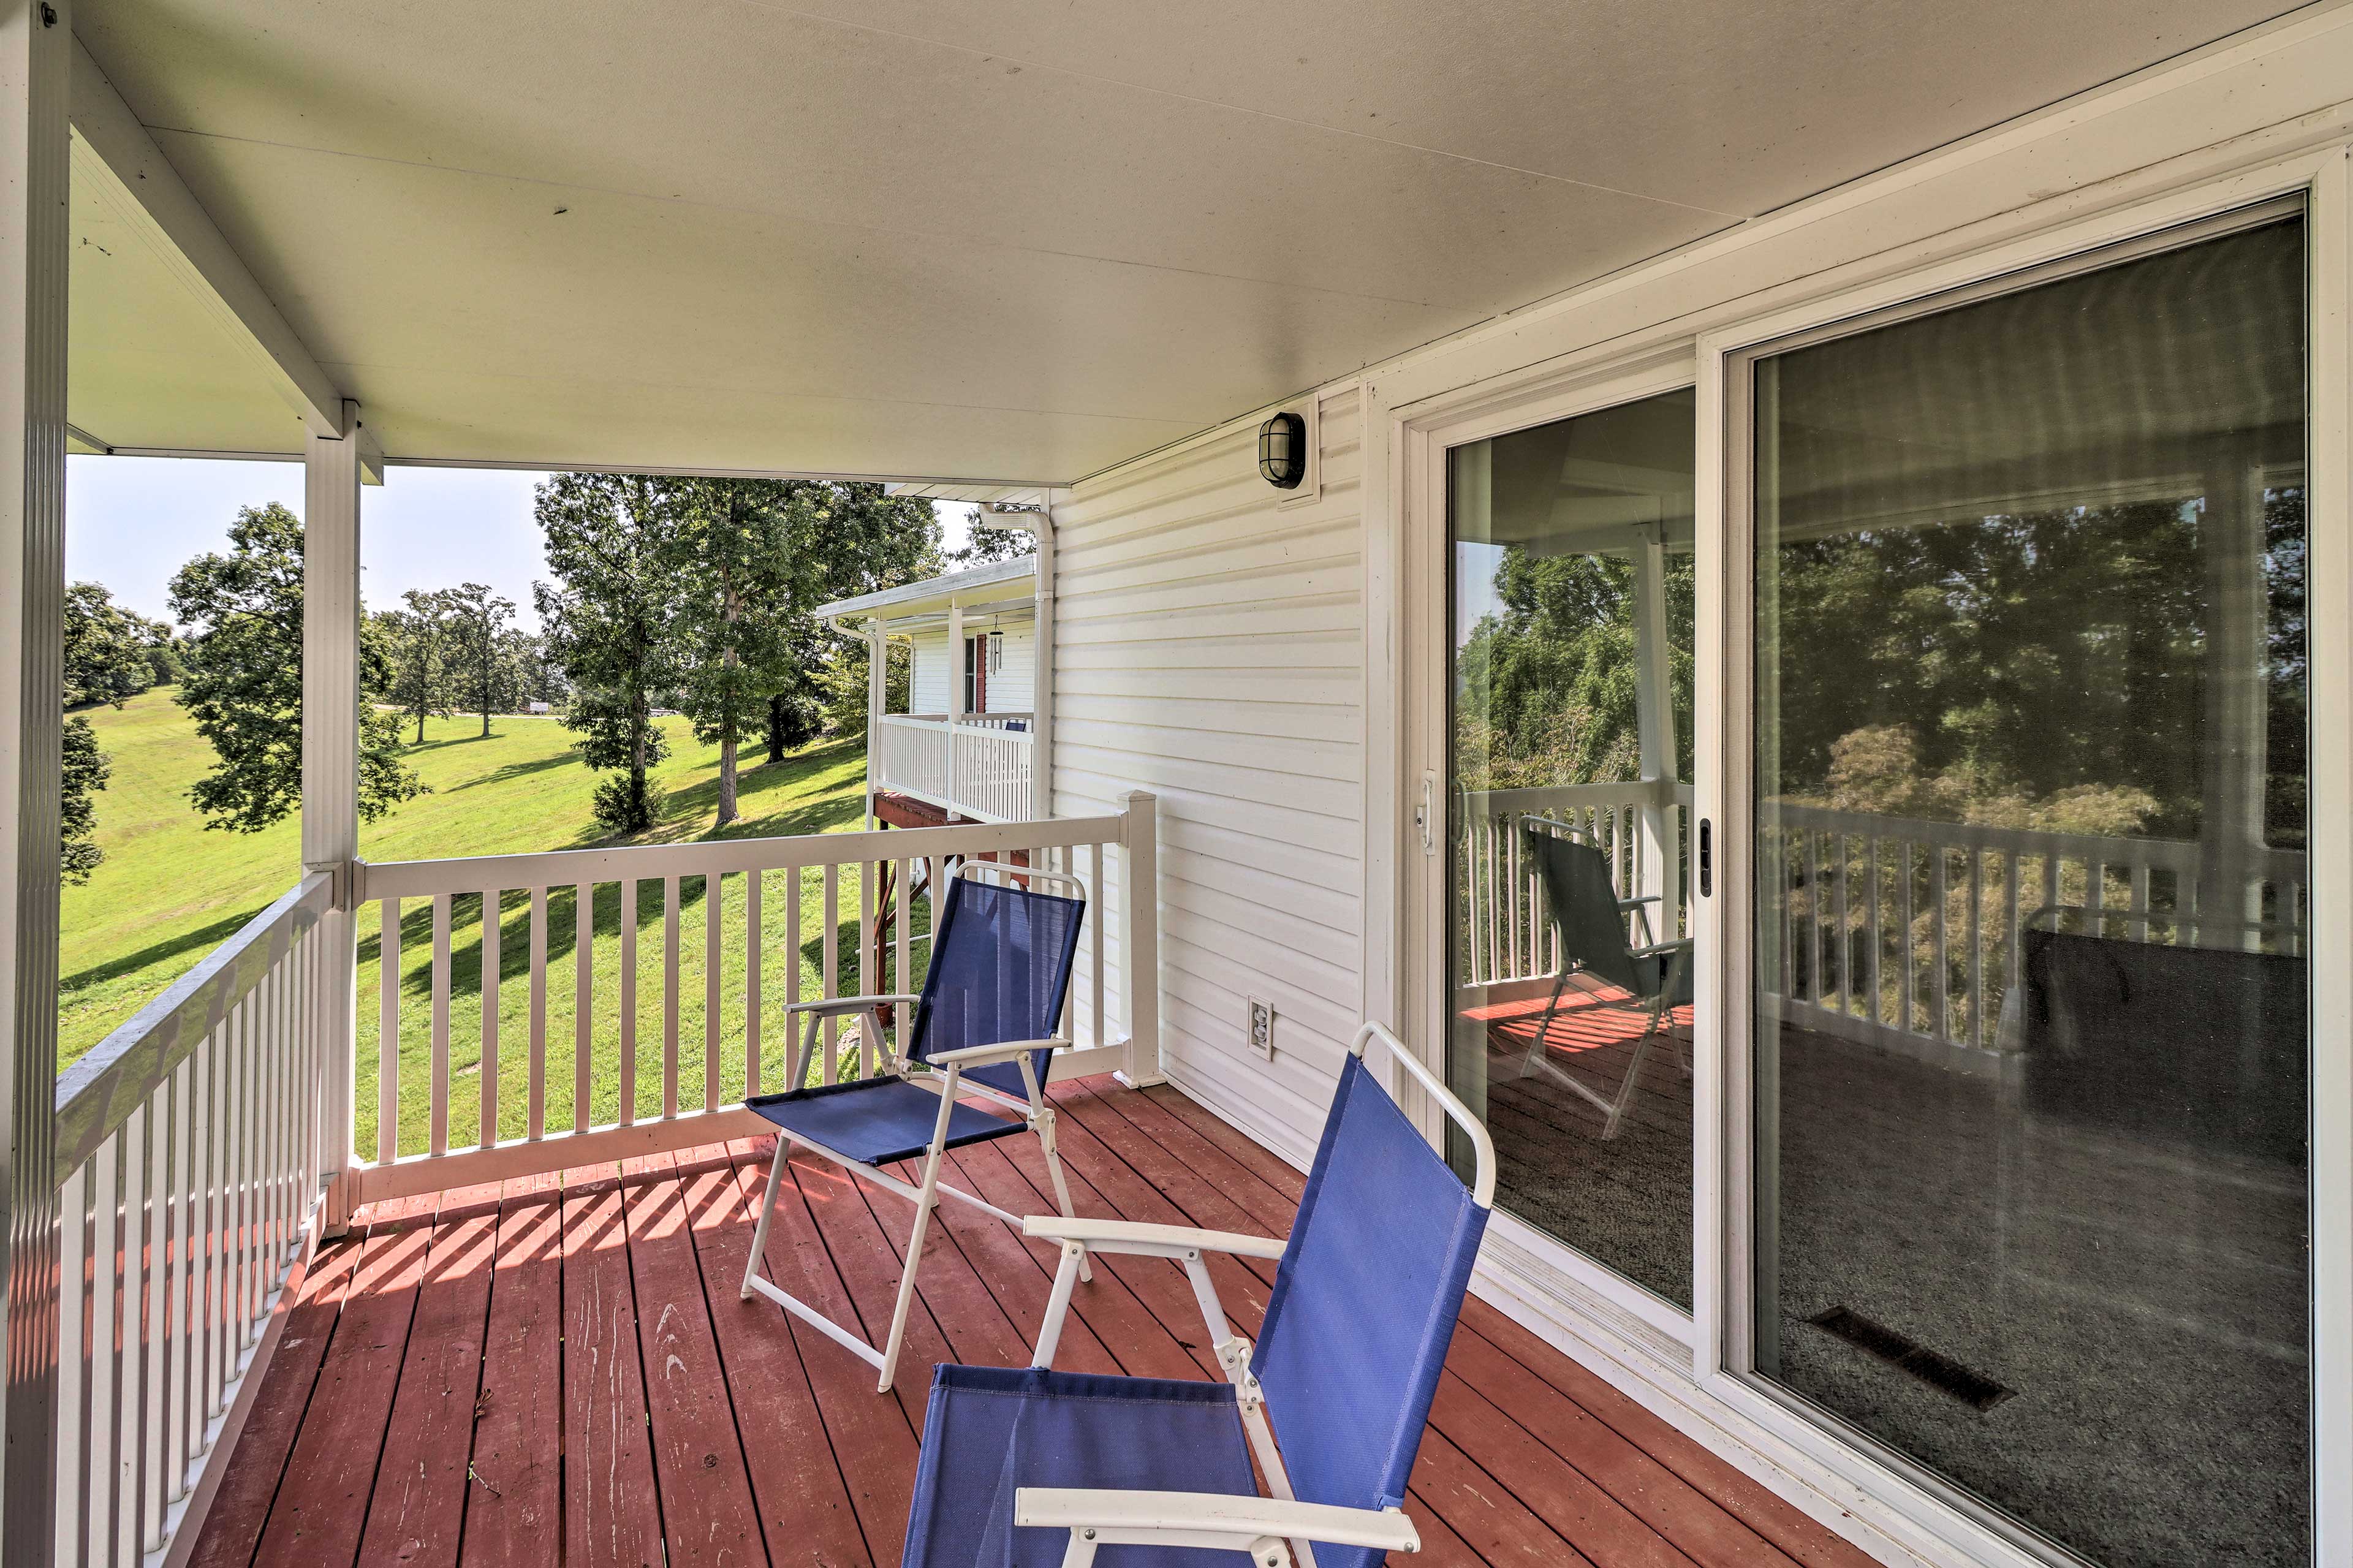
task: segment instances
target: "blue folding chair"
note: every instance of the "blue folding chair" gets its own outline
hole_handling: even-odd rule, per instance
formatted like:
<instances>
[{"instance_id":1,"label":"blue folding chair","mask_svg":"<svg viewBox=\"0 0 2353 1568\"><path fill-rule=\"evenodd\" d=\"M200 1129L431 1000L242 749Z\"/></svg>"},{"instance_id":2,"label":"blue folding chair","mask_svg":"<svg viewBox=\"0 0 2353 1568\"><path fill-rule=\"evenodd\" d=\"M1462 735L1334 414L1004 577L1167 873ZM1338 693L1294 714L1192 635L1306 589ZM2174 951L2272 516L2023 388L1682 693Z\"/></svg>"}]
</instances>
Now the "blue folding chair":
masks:
<instances>
[{"instance_id":1,"label":"blue folding chair","mask_svg":"<svg viewBox=\"0 0 2353 1568\"><path fill-rule=\"evenodd\" d=\"M860 1013L881 1068L874 1077L747 1098L745 1107L777 1127L780 1138L740 1293L765 1295L878 1368L880 1392L892 1388L932 1209L941 1194L955 1197L1016 1226L1021 1219L937 1178L944 1151L1029 1131L1039 1137L1062 1214L1072 1211L1056 1146L1054 1114L1042 1093L1068 990L1086 907L1085 886L1073 877L998 863L969 862L950 882L934 934L932 958L921 994L875 994L800 1003L787 1009L808 1018L803 1039L795 1047L787 1082L801 1085L824 1017ZM867 1182L913 1200L916 1212L887 1342L881 1351L757 1273L786 1163L786 1142L808 1149ZM879 1010L887 1003L914 1006L905 1058L892 1062ZM922 1157L922 1184L913 1186L879 1167ZM1020 1117L1012 1121L964 1099L965 1095ZM1069 895L1039 890L1040 884L1069 889Z\"/></svg>"},{"instance_id":2,"label":"blue folding chair","mask_svg":"<svg viewBox=\"0 0 2353 1568\"><path fill-rule=\"evenodd\" d=\"M1062 1256L1030 1369L939 1366L932 1387L903 1568L1088 1568L1103 1547L1119 1568L1212 1568L1244 1553L1260 1568L1368 1568L1387 1552L1418 1551L1419 1537L1400 1505L1492 1204L1496 1163L1487 1132L1451 1092L1383 1027L1367 1023L1354 1038L1289 1240L1112 1220L1029 1217L1026 1234L1060 1242ZM1229 1382L1208 1383L1058 1373L1050 1369L1078 1274L1091 1251L1164 1257L1182 1262ZM1475 1149L1475 1181L1469 1190L1384 1090L1361 1058L1375 1038L1443 1110ZM1205 1260L1211 1252L1281 1260L1256 1347L1230 1331ZM1251 1470L1254 1452L1272 1496L1261 1496Z\"/></svg>"}]
</instances>

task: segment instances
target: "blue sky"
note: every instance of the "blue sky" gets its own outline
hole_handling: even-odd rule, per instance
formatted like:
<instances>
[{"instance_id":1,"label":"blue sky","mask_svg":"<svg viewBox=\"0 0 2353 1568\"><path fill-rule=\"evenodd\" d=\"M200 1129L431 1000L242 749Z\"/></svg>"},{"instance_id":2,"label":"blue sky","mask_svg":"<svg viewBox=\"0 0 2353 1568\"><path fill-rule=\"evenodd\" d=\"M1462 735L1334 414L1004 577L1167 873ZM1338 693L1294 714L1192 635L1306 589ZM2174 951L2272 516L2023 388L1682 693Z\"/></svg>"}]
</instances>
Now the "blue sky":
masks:
<instances>
[{"instance_id":1,"label":"blue sky","mask_svg":"<svg viewBox=\"0 0 2353 1568\"><path fill-rule=\"evenodd\" d=\"M100 581L127 608L168 620L168 581L182 564L197 554L223 548L238 508L278 500L301 514L304 472L301 464L81 456L68 458L67 547L69 581ZM537 473L501 470L394 468L385 485L363 489L363 595L371 606L391 605L406 590L442 588L468 581L484 582L516 603L529 624L532 580L546 574L531 505ZM963 543L967 508L941 508L950 548Z\"/></svg>"}]
</instances>

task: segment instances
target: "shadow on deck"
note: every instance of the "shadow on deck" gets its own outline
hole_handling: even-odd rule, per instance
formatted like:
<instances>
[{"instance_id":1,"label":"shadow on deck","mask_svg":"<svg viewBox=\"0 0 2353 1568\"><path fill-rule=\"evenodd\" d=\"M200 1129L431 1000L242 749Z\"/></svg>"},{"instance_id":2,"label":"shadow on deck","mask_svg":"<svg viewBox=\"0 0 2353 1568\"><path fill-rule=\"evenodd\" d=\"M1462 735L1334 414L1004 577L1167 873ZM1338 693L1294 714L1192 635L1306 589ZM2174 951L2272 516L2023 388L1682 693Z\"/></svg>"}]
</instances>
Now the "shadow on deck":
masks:
<instances>
[{"instance_id":1,"label":"shadow on deck","mask_svg":"<svg viewBox=\"0 0 2353 1568\"><path fill-rule=\"evenodd\" d=\"M960 1204L941 1209L895 1394L877 1395L870 1369L768 1303L736 1299L769 1152L762 1140L382 1205L312 1267L194 1554L194 1564L744 1564L886 1568L900 1562L932 1362L1023 1364L1046 1302L1055 1254ZM1408 1500L1430 1564L1863 1568L1866 1557L1485 1304L1470 1302L1455 1339ZM1104 1079L1057 1084L1064 1154L1081 1213L1281 1234L1303 1186L1301 1175L1171 1089L1124 1090ZM904 1234L903 1205L822 1165L794 1161L798 1194L771 1230L765 1268L788 1289L846 1320L887 1323ZM1169 1260L1106 1257L1077 1297L1057 1363L1071 1370L1208 1379L1216 1373L1183 1273ZM1016 1213L1051 1210L1035 1141L1018 1137L955 1152L949 1177ZM1255 1333L1273 1266L1225 1260L1219 1282L1239 1331Z\"/></svg>"}]
</instances>

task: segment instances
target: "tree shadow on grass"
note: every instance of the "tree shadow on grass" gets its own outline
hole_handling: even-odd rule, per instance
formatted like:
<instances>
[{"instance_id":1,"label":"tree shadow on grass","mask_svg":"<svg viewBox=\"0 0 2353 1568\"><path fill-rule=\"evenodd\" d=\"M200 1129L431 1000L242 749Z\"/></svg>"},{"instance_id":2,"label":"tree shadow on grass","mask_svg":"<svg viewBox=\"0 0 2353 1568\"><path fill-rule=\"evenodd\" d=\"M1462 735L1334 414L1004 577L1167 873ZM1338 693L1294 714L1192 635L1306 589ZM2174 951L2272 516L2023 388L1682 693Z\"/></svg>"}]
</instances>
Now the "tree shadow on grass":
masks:
<instances>
[{"instance_id":1,"label":"tree shadow on grass","mask_svg":"<svg viewBox=\"0 0 2353 1568\"><path fill-rule=\"evenodd\" d=\"M438 793L452 794L484 786L505 784L536 773L568 765L584 765L576 749L567 748L565 752L541 758L508 763L467 782L440 787Z\"/></svg>"},{"instance_id":2,"label":"tree shadow on grass","mask_svg":"<svg viewBox=\"0 0 2353 1568\"><path fill-rule=\"evenodd\" d=\"M197 949L209 950L220 946L269 905L267 900L248 909L66 976L60 979L58 989L61 999L88 988L119 979Z\"/></svg>"}]
</instances>

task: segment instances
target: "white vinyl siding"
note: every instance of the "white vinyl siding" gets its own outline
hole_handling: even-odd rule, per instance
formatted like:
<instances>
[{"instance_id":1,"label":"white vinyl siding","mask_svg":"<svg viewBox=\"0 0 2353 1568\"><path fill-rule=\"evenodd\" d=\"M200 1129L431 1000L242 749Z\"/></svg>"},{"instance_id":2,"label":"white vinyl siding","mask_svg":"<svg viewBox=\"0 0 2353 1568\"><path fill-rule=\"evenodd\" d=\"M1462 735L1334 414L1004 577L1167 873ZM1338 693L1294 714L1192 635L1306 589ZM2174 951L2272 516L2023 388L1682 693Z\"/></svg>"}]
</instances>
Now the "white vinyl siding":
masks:
<instances>
[{"instance_id":1,"label":"white vinyl siding","mask_svg":"<svg viewBox=\"0 0 2353 1568\"><path fill-rule=\"evenodd\" d=\"M998 633L1002 636L1001 668L987 676L986 712L1029 712L1033 706L1035 656L1035 624L1030 618L1013 619L999 616ZM950 658L947 634L944 629L914 634L910 639L914 660L911 679L911 712L937 714L947 712L951 700L951 671L961 673L961 662ZM978 636L986 627L985 622L976 620L969 635Z\"/></svg>"},{"instance_id":2,"label":"white vinyl siding","mask_svg":"<svg viewBox=\"0 0 2353 1568\"><path fill-rule=\"evenodd\" d=\"M1321 406L1321 494L1293 507L1256 472L1255 419L1082 482L1057 510L1054 811L1067 816L1115 810L1124 793L1143 788L1159 796L1161 1026L1166 1071L1174 1082L1282 1152L1311 1150L1360 1005L1363 635L1358 401L1353 384L1325 395ZM1270 1066L1245 1046L1247 998L1274 1006L1276 1058Z\"/></svg>"}]
</instances>

